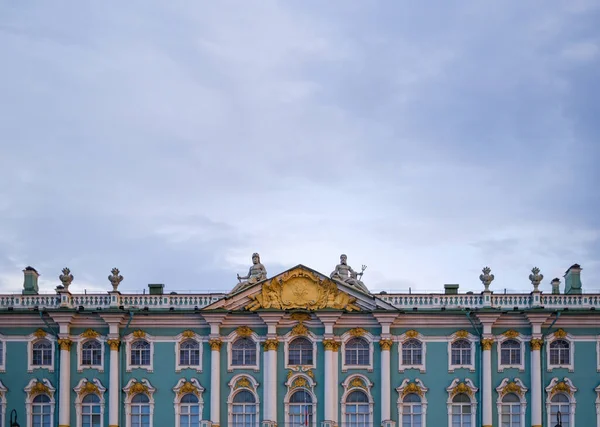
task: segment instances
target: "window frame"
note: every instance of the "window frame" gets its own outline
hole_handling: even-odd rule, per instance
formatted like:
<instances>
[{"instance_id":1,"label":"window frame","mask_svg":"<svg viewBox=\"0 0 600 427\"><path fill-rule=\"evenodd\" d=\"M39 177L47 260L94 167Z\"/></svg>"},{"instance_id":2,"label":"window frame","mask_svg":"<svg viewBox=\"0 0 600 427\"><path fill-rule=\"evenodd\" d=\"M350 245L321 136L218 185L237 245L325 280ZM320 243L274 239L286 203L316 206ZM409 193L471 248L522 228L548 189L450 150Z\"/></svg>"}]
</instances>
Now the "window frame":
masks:
<instances>
[{"instance_id":1,"label":"window frame","mask_svg":"<svg viewBox=\"0 0 600 427\"><path fill-rule=\"evenodd\" d=\"M172 389L175 394L174 401L175 422L174 427L181 427L181 422L180 418L182 405L181 401L186 394L194 394L198 399L200 424L202 424L204 408L203 392L206 390L201 385L195 377L188 380L182 377ZM184 394L179 393L186 383L190 383L193 387L186 386L188 389Z\"/></svg>"},{"instance_id":2,"label":"window frame","mask_svg":"<svg viewBox=\"0 0 600 427\"><path fill-rule=\"evenodd\" d=\"M104 371L104 367L106 354L105 350L106 344L106 338L98 334L97 337L85 336L83 334L78 337L77 342L77 372L80 373L84 371L82 370L89 369L96 370L101 373L105 372ZM92 340L96 341L100 343L101 363L98 365L93 364L91 365L87 365L83 364L83 347L85 343L92 341Z\"/></svg>"},{"instance_id":3,"label":"window frame","mask_svg":"<svg viewBox=\"0 0 600 427\"><path fill-rule=\"evenodd\" d=\"M566 377L560 380L556 377L551 379L549 385L545 388L546 394L546 410L547 420L551 420L551 414L552 398L559 394L565 395L569 400L569 407L570 411L569 416L569 427L575 427L575 422L576 402L575 393L579 390L573 384L570 379ZM569 391L557 391L555 387L560 382L564 383Z\"/></svg>"},{"instance_id":4,"label":"window frame","mask_svg":"<svg viewBox=\"0 0 600 427\"><path fill-rule=\"evenodd\" d=\"M517 369L521 372L525 372L525 359L526 355L525 350L525 345L526 337L521 334L515 335L503 335L496 335L497 363L498 367L497 371L502 372L506 369ZM515 341L519 344L520 348L520 364L506 364L502 363L502 345L509 341Z\"/></svg>"},{"instance_id":5,"label":"window frame","mask_svg":"<svg viewBox=\"0 0 600 427\"><path fill-rule=\"evenodd\" d=\"M312 406L312 422L309 426L317 427L318 401L314 388L316 384L312 378L305 373L296 371L298 372L289 377L285 384L287 388L287 391L284 398L284 419L287 426L290 415L290 400L294 393L300 390L306 392L311 396ZM296 382L297 380L301 381Z\"/></svg>"},{"instance_id":6,"label":"window frame","mask_svg":"<svg viewBox=\"0 0 600 427\"><path fill-rule=\"evenodd\" d=\"M7 344L7 340L6 340L4 335L0 333L0 343L2 347L0 349L0 373L2 373L6 372L6 360Z\"/></svg>"},{"instance_id":7,"label":"window frame","mask_svg":"<svg viewBox=\"0 0 600 427\"><path fill-rule=\"evenodd\" d=\"M37 331L27 336L28 346L27 350L28 356L28 366L27 370L29 374L30 373L37 369L45 369L49 372L55 372L57 340L55 336L45 333L43 330L39 329ZM50 342L51 346L51 356L52 360L50 365L35 365L33 362L33 355L34 345L42 340L46 340Z\"/></svg>"},{"instance_id":8,"label":"window frame","mask_svg":"<svg viewBox=\"0 0 600 427\"><path fill-rule=\"evenodd\" d=\"M600 385L598 385L594 390L596 394L596 398L595 403L597 418L597 426L600 427Z\"/></svg>"},{"instance_id":9,"label":"window frame","mask_svg":"<svg viewBox=\"0 0 600 427\"><path fill-rule=\"evenodd\" d=\"M476 397L478 389L473 383L470 379L466 379L461 383L465 385L469 391L469 394L464 393L470 398L471 404L471 425L472 427L476 426L477 414L477 409L478 403ZM455 396L462 393L456 393L455 390L461 382L458 378L455 378L449 387L446 389L448 393L447 405L448 419L448 427L452 426L452 410L453 400Z\"/></svg>"},{"instance_id":10,"label":"window frame","mask_svg":"<svg viewBox=\"0 0 600 427\"><path fill-rule=\"evenodd\" d=\"M261 357L260 344L260 336L254 331L248 334L240 334L237 328L225 338L227 345L227 366L228 372L232 372L236 370L252 370L255 372L260 372L260 361ZM238 340L245 338L253 341L255 346L255 353L256 355L255 364L251 365L233 365L233 344Z\"/></svg>"},{"instance_id":11,"label":"window frame","mask_svg":"<svg viewBox=\"0 0 600 427\"><path fill-rule=\"evenodd\" d=\"M520 379L516 378L512 381L521 391L507 391L506 388L511 382L508 378L504 378L500 385L496 387L497 397L496 405L497 404L498 425L502 426L502 406L506 403L502 401L507 394L514 394L520 399L520 427L526 427L525 420L527 405L526 395L528 388L524 385Z\"/></svg>"},{"instance_id":12,"label":"window frame","mask_svg":"<svg viewBox=\"0 0 600 427\"><path fill-rule=\"evenodd\" d=\"M123 338L123 342L125 342L126 346L126 372L130 372L134 369L142 369L148 372L153 372L154 358L154 345L156 341L156 337L145 332L140 330L137 330ZM133 365L131 362L132 346L134 342L140 341L141 340L146 340L150 345L150 361L149 365Z\"/></svg>"},{"instance_id":13,"label":"window frame","mask_svg":"<svg viewBox=\"0 0 600 427\"><path fill-rule=\"evenodd\" d=\"M0 378L0 420L2 424L0 424L0 425L5 426L6 424L7 413L6 410L7 405L6 396L8 390L4 385Z\"/></svg>"},{"instance_id":14,"label":"window frame","mask_svg":"<svg viewBox=\"0 0 600 427\"><path fill-rule=\"evenodd\" d=\"M260 420L260 407L261 405L259 395L257 390L259 385L255 378L253 376L246 374L237 374L228 383L230 390L227 400L228 426L233 426L233 400L236 394L242 391L247 391L254 395L256 408L255 412L256 420L255 427L259 427L261 423Z\"/></svg>"},{"instance_id":15,"label":"window frame","mask_svg":"<svg viewBox=\"0 0 600 427\"><path fill-rule=\"evenodd\" d=\"M50 407L50 418L54 423L54 416L56 404L55 399L55 394L56 390L49 380L45 378L39 381L35 378L30 380L30 381L24 389L26 396L25 402L26 410L26 422L27 427L32 427L33 423L32 417L33 415L33 400L40 395L45 395L49 397L50 401L49 403ZM44 386L47 392L43 393L38 393L35 389L38 383Z\"/></svg>"},{"instance_id":16,"label":"window frame","mask_svg":"<svg viewBox=\"0 0 600 427\"><path fill-rule=\"evenodd\" d=\"M76 423L76 427L82 427L83 405L83 399L88 395L93 394L99 397L100 401L98 404L100 406L101 426L104 426L106 404L104 396L106 389L100 381L99 379L95 378L91 381L83 377L78 383L77 386L72 389L76 394L75 401ZM97 392L86 392L86 385L89 383L96 388Z\"/></svg>"},{"instance_id":17,"label":"window frame","mask_svg":"<svg viewBox=\"0 0 600 427\"><path fill-rule=\"evenodd\" d=\"M185 369L192 369L199 373L203 371L203 352L204 343L200 335L188 330L183 332L179 334L175 337L175 344L174 348L175 354L175 372L180 372ZM184 342L190 340L194 341L199 345L199 365L188 365L180 363L180 356L181 346Z\"/></svg>"},{"instance_id":18,"label":"window frame","mask_svg":"<svg viewBox=\"0 0 600 427\"><path fill-rule=\"evenodd\" d=\"M373 372L374 346L374 342L375 338L372 334L365 330L361 335L354 335L349 331L348 331L341 336L342 343L341 345L342 357L342 372L346 372L352 369L365 369L369 372ZM348 364L346 360L346 346L354 339L364 340L368 344L369 364Z\"/></svg>"},{"instance_id":19,"label":"window frame","mask_svg":"<svg viewBox=\"0 0 600 427\"><path fill-rule=\"evenodd\" d=\"M310 332L306 335L292 335L286 336L284 343L284 355L285 369L293 369L297 368L302 367L306 369L315 369L317 366L317 354L316 339ZM299 338L303 338L307 340L312 344L312 364L298 365L289 363L289 348L292 342Z\"/></svg>"},{"instance_id":20,"label":"window frame","mask_svg":"<svg viewBox=\"0 0 600 427\"><path fill-rule=\"evenodd\" d=\"M420 379L416 379L411 383L411 379L405 378L401 384L396 390L398 393L397 405L398 417L398 425L402 427L402 419L404 411L404 398L410 394L417 394L421 400L422 427L426 427L427 417L427 405L428 407L427 395L428 389ZM410 387L409 391L406 387Z\"/></svg>"},{"instance_id":21,"label":"window frame","mask_svg":"<svg viewBox=\"0 0 600 427\"><path fill-rule=\"evenodd\" d=\"M346 424L347 407L346 409L348 395L355 391L360 391L366 394L369 407L369 422L372 426L374 423L374 401L371 390L373 386L373 384L366 375L358 374L353 374L348 376L342 384L344 391L341 397L340 401L342 424ZM360 384L359 384L356 380L360 380Z\"/></svg>"},{"instance_id":22,"label":"window frame","mask_svg":"<svg viewBox=\"0 0 600 427\"><path fill-rule=\"evenodd\" d=\"M555 332L554 335L546 336L545 341L547 363L546 365L549 372L555 369L568 369L569 372L574 372L574 362L575 342L574 337L570 334L559 334ZM569 346L569 364L551 364L551 345L558 341L565 341Z\"/></svg>"},{"instance_id":23,"label":"window frame","mask_svg":"<svg viewBox=\"0 0 600 427\"><path fill-rule=\"evenodd\" d=\"M126 394L126 396L123 403L125 408L125 427L131 427L131 416L132 402L133 398L139 394L144 394L148 397L149 401L148 403L150 408L150 420L149 427L153 427L154 415L154 411L155 403L153 395L156 390L150 383L147 379L143 379L139 381L132 377L123 389ZM133 393L129 393L130 389L137 384L141 384L145 390L144 392Z\"/></svg>"},{"instance_id":24,"label":"window frame","mask_svg":"<svg viewBox=\"0 0 600 427\"><path fill-rule=\"evenodd\" d=\"M413 330L405 332L398 337L398 372L402 373L406 370L411 369L417 369L422 373L426 373L426 356L427 350L426 337L416 331ZM421 342L421 364L417 364L409 365L404 364L403 355L403 348L404 344L411 340L415 340Z\"/></svg>"},{"instance_id":25,"label":"window frame","mask_svg":"<svg viewBox=\"0 0 600 427\"><path fill-rule=\"evenodd\" d=\"M458 369L467 369L471 372L475 372L475 343L478 342L478 337L466 331L457 331L450 336L448 340L447 354L448 360L448 372L451 373ZM452 348L453 344L457 342L463 340L470 343L470 364L452 364Z\"/></svg>"}]
</instances>

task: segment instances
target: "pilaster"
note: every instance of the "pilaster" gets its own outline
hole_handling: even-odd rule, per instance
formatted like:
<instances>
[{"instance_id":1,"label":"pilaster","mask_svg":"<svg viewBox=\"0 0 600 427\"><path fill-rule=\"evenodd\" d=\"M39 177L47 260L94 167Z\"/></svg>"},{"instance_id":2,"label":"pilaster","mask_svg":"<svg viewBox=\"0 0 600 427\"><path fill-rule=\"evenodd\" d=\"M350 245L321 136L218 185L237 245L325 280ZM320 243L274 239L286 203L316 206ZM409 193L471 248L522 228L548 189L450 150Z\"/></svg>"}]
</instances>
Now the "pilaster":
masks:
<instances>
[{"instance_id":1,"label":"pilaster","mask_svg":"<svg viewBox=\"0 0 600 427\"><path fill-rule=\"evenodd\" d=\"M492 374L491 351L494 341L492 330L493 325L500 316L500 313L478 313L477 317L483 327L481 343L482 359L481 357L482 382L481 386L482 392L482 427L492 427L493 419L492 392Z\"/></svg>"},{"instance_id":2,"label":"pilaster","mask_svg":"<svg viewBox=\"0 0 600 427\"><path fill-rule=\"evenodd\" d=\"M70 329L71 321L74 316L74 312L67 312L63 313L57 312L53 312L49 315L59 325L58 342L60 352L59 373L60 377L59 398L60 405L59 408L58 427L70 427L70 414L71 404L70 399L71 395L70 390L70 376L71 372L70 365L70 351L72 343L70 339Z\"/></svg>"},{"instance_id":3,"label":"pilaster","mask_svg":"<svg viewBox=\"0 0 600 427\"><path fill-rule=\"evenodd\" d=\"M323 342L324 350L324 369L325 373L324 384L325 391L324 408L324 421L330 422L334 425L338 425L338 409L339 405L338 394L338 365L337 367L338 351L341 343L335 340L333 329L337 321L342 315L342 311L333 311L331 312L325 312L317 313L319 320L323 323L325 330Z\"/></svg>"},{"instance_id":4,"label":"pilaster","mask_svg":"<svg viewBox=\"0 0 600 427\"><path fill-rule=\"evenodd\" d=\"M392 425L391 416L391 378L390 355L392 341L390 331L391 326L398 316L398 313L373 313L374 317L377 319L381 326L380 354L381 366L381 425Z\"/></svg>"},{"instance_id":5,"label":"pilaster","mask_svg":"<svg viewBox=\"0 0 600 427\"><path fill-rule=\"evenodd\" d=\"M109 332L106 342L110 349L109 356L109 362L108 407L108 427L119 427L120 394L120 357L119 359L121 342L120 339L120 326L126 316L121 313L103 313L99 315L109 327Z\"/></svg>"},{"instance_id":6,"label":"pilaster","mask_svg":"<svg viewBox=\"0 0 600 427\"><path fill-rule=\"evenodd\" d=\"M214 427L220 427L220 404L221 400L220 395L220 363L222 342L220 334L220 330L221 324L227 315L226 313L203 313L204 318L210 326L210 336L209 343L211 350L211 377L210 382L211 386L210 395L210 420Z\"/></svg>"},{"instance_id":7,"label":"pilaster","mask_svg":"<svg viewBox=\"0 0 600 427\"><path fill-rule=\"evenodd\" d=\"M530 341L531 357L531 419L531 423L532 427L542 427L542 412L543 408L542 395L541 366L541 349L544 342L542 338L541 327L546 320L551 316L547 313L527 313L526 315L531 324L532 332L532 340Z\"/></svg>"},{"instance_id":8,"label":"pilaster","mask_svg":"<svg viewBox=\"0 0 600 427\"><path fill-rule=\"evenodd\" d=\"M265 387L264 390L264 411L263 420L276 424L277 420L277 352L279 343L277 339L277 327L278 323L284 314L281 312L271 312L267 313L258 313L267 326L267 340L263 343L264 357L264 367L263 375Z\"/></svg>"}]
</instances>

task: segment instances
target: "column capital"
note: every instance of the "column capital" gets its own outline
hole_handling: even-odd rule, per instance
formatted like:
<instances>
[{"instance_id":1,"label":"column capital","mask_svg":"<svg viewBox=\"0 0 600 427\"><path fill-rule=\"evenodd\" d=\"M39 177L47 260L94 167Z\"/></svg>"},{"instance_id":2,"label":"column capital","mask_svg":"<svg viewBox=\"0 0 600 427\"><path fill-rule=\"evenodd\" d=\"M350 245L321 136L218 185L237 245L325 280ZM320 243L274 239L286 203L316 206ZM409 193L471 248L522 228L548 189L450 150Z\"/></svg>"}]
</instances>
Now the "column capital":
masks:
<instances>
[{"instance_id":1,"label":"column capital","mask_svg":"<svg viewBox=\"0 0 600 427\"><path fill-rule=\"evenodd\" d=\"M481 346L483 351L487 351L491 350L492 346L494 342L494 339L490 338L485 338L481 340Z\"/></svg>"},{"instance_id":2,"label":"column capital","mask_svg":"<svg viewBox=\"0 0 600 427\"><path fill-rule=\"evenodd\" d=\"M263 346L264 351L276 351L278 348L279 341L276 339L268 339L264 341Z\"/></svg>"},{"instance_id":3,"label":"column capital","mask_svg":"<svg viewBox=\"0 0 600 427\"><path fill-rule=\"evenodd\" d=\"M110 347L110 350L113 351L118 351L121 341L118 339L109 339L108 338L107 343Z\"/></svg>"},{"instance_id":4,"label":"column capital","mask_svg":"<svg viewBox=\"0 0 600 427\"><path fill-rule=\"evenodd\" d=\"M530 345L531 351L539 351L543 345L544 344L544 340L539 338L535 338L530 341Z\"/></svg>"},{"instance_id":5,"label":"column capital","mask_svg":"<svg viewBox=\"0 0 600 427\"><path fill-rule=\"evenodd\" d=\"M220 351L221 347L223 343L221 339L219 338L210 338L208 342L210 346L212 351Z\"/></svg>"},{"instance_id":6,"label":"column capital","mask_svg":"<svg viewBox=\"0 0 600 427\"><path fill-rule=\"evenodd\" d=\"M66 351L70 351L71 345L72 345L72 341L70 339L66 338L61 338L57 341L60 348L61 350Z\"/></svg>"},{"instance_id":7,"label":"column capital","mask_svg":"<svg viewBox=\"0 0 600 427\"><path fill-rule=\"evenodd\" d=\"M322 340L324 347L325 351L330 351L337 352L342 344L340 342L330 338L329 338Z\"/></svg>"},{"instance_id":8,"label":"column capital","mask_svg":"<svg viewBox=\"0 0 600 427\"><path fill-rule=\"evenodd\" d=\"M382 338L379 342L379 344L381 348L382 351L390 351L393 344L393 340L389 338Z\"/></svg>"}]
</instances>

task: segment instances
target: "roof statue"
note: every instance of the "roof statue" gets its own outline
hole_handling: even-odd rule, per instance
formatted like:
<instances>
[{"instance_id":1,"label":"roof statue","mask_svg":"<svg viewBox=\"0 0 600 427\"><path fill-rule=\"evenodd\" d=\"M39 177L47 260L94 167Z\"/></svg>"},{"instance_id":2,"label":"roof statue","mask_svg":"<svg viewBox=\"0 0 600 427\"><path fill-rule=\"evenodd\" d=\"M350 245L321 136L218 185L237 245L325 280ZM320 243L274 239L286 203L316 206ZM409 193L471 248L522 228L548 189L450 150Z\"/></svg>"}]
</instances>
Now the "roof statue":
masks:
<instances>
[{"instance_id":1,"label":"roof statue","mask_svg":"<svg viewBox=\"0 0 600 427\"><path fill-rule=\"evenodd\" d=\"M340 263L336 266L334 271L330 275L331 279L337 280L360 290L365 293L369 293L369 291L362 281L358 279L361 279L365 270L367 267L366 265L362 265L362 269L360 273L355 272L347 263L347 255L343 254L340 257Z\"/></svg>"},{"instance_id":2,"label":"roof statue","mask_svg":"<svg viewBox=\"0 0 600 427\"><path fill-rule=\"evenodd\" d=\"M258 253L254 253L252 256L252 260L253 264L249 269L248 275L244 276L236 275L239 282L234 288L231 293L237 292L245 288L260 282L267 278L267 273L266 269L263 264L260 263L260 257Z\"/></svg>"}]
</instances>

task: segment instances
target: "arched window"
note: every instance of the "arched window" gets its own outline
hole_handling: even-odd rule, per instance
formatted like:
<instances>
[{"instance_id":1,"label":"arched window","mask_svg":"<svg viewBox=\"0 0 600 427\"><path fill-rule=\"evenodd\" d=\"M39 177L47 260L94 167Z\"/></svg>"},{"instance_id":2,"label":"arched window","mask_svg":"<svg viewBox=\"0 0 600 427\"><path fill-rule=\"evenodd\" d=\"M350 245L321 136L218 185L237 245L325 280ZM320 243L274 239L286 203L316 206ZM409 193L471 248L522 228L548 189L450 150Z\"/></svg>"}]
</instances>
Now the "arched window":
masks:
<instances>
[{"instance_id":1,"label":"arched window","mask_svg":"<svg viewBox=\"0 0 600 427\"><path fill-rule=\"evenodd\" d=\"M421 400L420 396L414 393L411 393L406 395L403 399L402 406L402 427L421 427L423 422L423 414Z\"/></svg>"},{"instance_id":2,"label":"arched window","mask_svg":"<svg viewBox=\"0 0 600 427\"><path fill-rule=\"evenodd\" d=\"M256 400L254 394L247 390L242 390L234 395L232 405L232 421L233 427L255 427L257 422L256 417Z\"/></svg>"},{"instance_id":3,"label":"arched window","mask_svg":"<svg viewBox=\"0 0 600 427\"><path fill-rule=\"evenodd\" d=\"M183 396L180 401L179 427L200 427L200 420L201 418L199 401L198 397L192 393L188 393Z\"/></svg>"},{"instance_id":4,"label":"arched window","mask_svg":"<svg viewBox=\"0 0 600 427\"><path fill-rule=\"evenodd\" d=\"M102 410L100 402L100 398L95 394L89 394L84 397L82 401L81 414L81 425L84 427L103 427L102 416Z\"/></svg>"},{"instance_id":5,"label":"arched window","mask_svg":"<svg viewBox=\"0 0 600 427\"><path fill-rule=\"evenodd\" d=\"M451 365L471 365L471 344L468 340L460 339L453 342L451 348Z\"/></svg>"},{"instance_id":6,"label":"arched window","mask_svg":"<svg viewBox=\"0 0 600 427\"><path fill-rule=\"evenodd\" d=\"M516 394L512 393L508 393L502 398L501 413L501 427L522 427L521 422L521 399Z\"/></svg>"},{"instance_id":7,"label":"arched window","mask_svg":"<svg viewBox=\"0 0 600 427\"><path fill-rule=\"evenodd\" d=\"M557 339L550 344L550 365L570 365L570 344L567 340Z\"/></svg>"},{"instance_id":8,"label":"arched window","mask_svg":"<svg viewBox=\"0 0 600 427\"><path fill-rule=\"evenodd\" d=\"M134 395L131 401L130 427L150 427L151 412L150 407L150 401L147 395L141 393Z\"/></svg>"},{"instance_id":9,"label":"arched window","mask_svg":"<svg viewBox=\"0 0 600 427\"><path fill-rule=\"evenodd\" d=\"M131 355L130 364L134 366L146 366L150 365L150 353L151 349L150 347L150 343L144 340L136 340L131 345Z\"/></svg>"},{"instance_id":10,"label":"arched window","mask_svg":"<svg viewBox=\"0 0 600 427\"><path fill-rule=\"evenodd\" d=\"M313 406L312 397L306 390L298 390L291 395L289 402L288 423L286 427L303 427L313 425ZM312 347L311 349L311 356L312 354Z\"/></svg>"},{"instance_id":11,"label":"arched window","mask_svg":"<svg viewBox=\"0 0 600 427\"><path fill-rule=\"evenodd\" d=\"M97 340L93 339L87 341L83 343L82 348L82 356L81 364L88 366L98 366L102 365L102 344Z\"/></svg>"},{"instance_id":12,"label":"arched window","mask_svg":"<svg viewBox=\"0 0 600 427\"><path fill-rule=\"evenodd\" d=\"M313 345L307 338L300 337L293 340L289 345L288 364L291 365L313 365Z\"/></svg>"},{"instance_id":13,"label":"arched window","mask_svg":"<svg viewBox=\"0 0 600 427\"><path fill-rule=\"evenodd\" d=\"M345 410L345 427L368 427L370 424L370 408L368 396L364 392L355 390L349 393L346 399Z\"/></svg>"},{"instance_id":14,"label":"arched window","mask_svg":"<svg viewBox=\"0 0 600 427\"><path fill-rule=\"evenodd\" d=\"M417 365L422 365L422 344L420 340L414 339L409 339L402 344L402 365L408 366Z\"/></svg>"},{"instance_id":15,"label":"arched window","mask_svg":"<svg viewBox=\"0 0 600 427\"><path fill-rule=\"evenodd\" d=\"M518 341L511 339L504 341L501 345L501 364L506 365L521 365L521 345Z\"/></svg>"},{"instance_id":16,"label":"arched window","mask_svg":"<svg viewBox=\"0 0 600 427\"><path fill-rule=\"evenodd\" d=\"M551 420L548 420L549 424L554 424L555 421L557 421L557 415L560 410L561 416L562 427L570 427L570 400L568 396L562 393L557 393L551 398L550 413Z\"/></svg>"},{"instance_id":17,"label":"arched window","mask_svg":"<svg viewBox=\"0 0 600 427\"><path fill-rule=\"evenodd\" d=\"M200 363L200 346L198 342L191 339L187 339L180 344L179 357L179 365L184 366L198 366Z\"/></svg>"},{"instance_id":18,"label":"arched window","mask_svg":"<svg viewBox=\"0 0 600 427\"><path fill-rule=\"evenodd\" d=\"M32 402L31 409L31 427L49 427L53 424L52 415L51 401L50 397L44 394L42 394L35 397Z\"/></svg>"},{"instance_id":19,"label":"arched window","mask_svg":"<svg viewBox=\"0 0 600 427\"><path fill-rule=\"evenodd\" d=\"M52 343L46 339L41 339L33 344L32 357L32 364L36 366L52 366Z\"/></svg>"},{"instance_id":20,"label":"arched window","mask_svg":"<svg viewBox=\"0 0 600 427\"><path fill-rule=\"evenodd\" d=\"M463 393L460 393L453 397L452 402L452 427L468 427L472 426L471 400L470 400L469 396Z\"/></svg>"},{"instance_id":21,"label":"arched window","mask_svg":"<svg viewBox=\"0 0 600 427\"><path fill-rule=\"evenodd\" d=\"M235 366L244 366L248 365L252 366L256 365L256 343L252 339L248 338L238 338L232 345L232 355L231 364Z\"/></svg>"},{"instance_id":22,"label":"arched window","mask_svg":"<svg viewBox=\"0 0 600 427\"><path fill-rule=\"evenodd\" d=\"M345 365L370 365L370 352L369 343L363 338L351 338L345 345Z\"/></svg>"}]
</instances>

